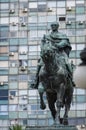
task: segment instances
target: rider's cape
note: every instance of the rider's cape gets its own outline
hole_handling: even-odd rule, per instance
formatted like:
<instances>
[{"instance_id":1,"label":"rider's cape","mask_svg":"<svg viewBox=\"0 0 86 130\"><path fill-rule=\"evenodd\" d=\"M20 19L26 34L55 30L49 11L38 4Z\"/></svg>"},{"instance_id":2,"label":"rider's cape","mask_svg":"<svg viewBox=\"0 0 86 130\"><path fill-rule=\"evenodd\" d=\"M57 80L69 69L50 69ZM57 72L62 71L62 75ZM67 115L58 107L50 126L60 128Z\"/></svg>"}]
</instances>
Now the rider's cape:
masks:
<instances>
[{"instance_id":1,"label":"rider's cape","mask_svg":"<svg viewBox=\"0 0 86 130\"><path fill-rule=\"evenodd\" d=\"M58 44L60 45L60 48L68 47L71 51L71 46L69 40L66 35L59 32L54 32L56 33L52 32L50 34L46 35L45 34L42 40L42 43L45 43L45 41L49 42L53 42L51 43L55 44L53 43ZM62 41L62 42L61 43L61 41Z\"/></svg>"}]
</instances>

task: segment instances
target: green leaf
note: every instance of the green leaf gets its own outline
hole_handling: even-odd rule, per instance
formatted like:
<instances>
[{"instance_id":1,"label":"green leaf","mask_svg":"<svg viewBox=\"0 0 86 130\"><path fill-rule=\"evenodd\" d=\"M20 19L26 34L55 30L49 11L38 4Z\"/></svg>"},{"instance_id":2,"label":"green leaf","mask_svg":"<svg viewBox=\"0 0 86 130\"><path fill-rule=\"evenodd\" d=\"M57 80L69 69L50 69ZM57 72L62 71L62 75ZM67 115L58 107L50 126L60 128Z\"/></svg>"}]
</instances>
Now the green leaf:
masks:
<instances>
[{"instance_id":1,"label":"green leaf","mask_svg":"<svg viewBox=\"0 0 86 130\"><path fill-rule=\"evenodd\" d=\"M12 130L11 126L10 128L9 126L9 130Z\"/></svg>"},{"instance_id":2,"label":"green leaf","mask_svg":"<svg viewBox=\"0 0 86 130\"><path fill-rule=\"evenodd\" d=\"M14 125L11 127L9 127L9 130L22 130L22 126L17 124L18 125Z\"/></svg>"}]
</instances>

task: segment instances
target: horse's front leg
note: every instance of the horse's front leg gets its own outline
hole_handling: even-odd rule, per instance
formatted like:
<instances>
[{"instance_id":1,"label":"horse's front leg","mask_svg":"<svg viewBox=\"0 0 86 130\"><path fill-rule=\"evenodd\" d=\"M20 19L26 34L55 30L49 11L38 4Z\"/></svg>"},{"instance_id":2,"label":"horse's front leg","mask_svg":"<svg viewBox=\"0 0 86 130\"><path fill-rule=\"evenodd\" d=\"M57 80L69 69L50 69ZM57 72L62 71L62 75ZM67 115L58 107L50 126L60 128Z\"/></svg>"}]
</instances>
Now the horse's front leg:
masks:
<instances>
[{"instance_id":1,"label":"horse's front leg","mask_svg":"<svg viewBox=\"0 0 86 130\"><path fill-rule=\"evenodd\" d=\"M68 125L68 113L70 108L68 104L65 104L65 114L64 112L63 122L61 122L65 125Z\"/></svg>"},{"instance_id":2,"label":"horse's front leg","mask_svg":"<svg viewBox=\"0 0 86 130\"><path fill-rule=\"evenodd\" d=\"M57 124L61 124L60 115L60 111L63 106L63 98L65 90L65 87L63 82L59 87L57 91L57 103L56 101L57 110L56 119L55 119L57 123Z\"/></svg>"},{"instance_id":3,"label":"horse's front leg","mask_svg":"<svg viewBox=\"0 0 86 130\"><path fill-rule=\"evenodd\" d=\"M56 125L60 125L60 109L62 108L57 106L57 110L55 118L55 120L54 124ZM57 105L57 104L56 103L56 105Z\"/></svg>"},{"instance_id":4,"label":"horse's front leg","mask_svg":"<svg viewBox=\"0 0 86 130\"><path fill-rule=\"evenodd\" d=\"M38 90L40 98L40 107L41 109L45 109L46 107L45 103L44 102L43 95L45 91L44 87L43 82L40 82L38 88Z\"/></svg>"}]
</instances>

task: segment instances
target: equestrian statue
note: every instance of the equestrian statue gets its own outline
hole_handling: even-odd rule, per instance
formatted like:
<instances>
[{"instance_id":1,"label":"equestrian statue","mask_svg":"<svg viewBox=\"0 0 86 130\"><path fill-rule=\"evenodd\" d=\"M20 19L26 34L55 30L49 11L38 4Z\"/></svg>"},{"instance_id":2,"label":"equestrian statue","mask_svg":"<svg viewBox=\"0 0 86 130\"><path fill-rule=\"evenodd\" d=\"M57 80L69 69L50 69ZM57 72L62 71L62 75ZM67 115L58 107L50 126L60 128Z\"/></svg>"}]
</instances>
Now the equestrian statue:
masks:
<instances>
[{"instance_id":1,"label":"equestrian statue","mask_svg":"<svg viewBox=\"0 0 86 130\"><path fill-rule=\"evenodd\" d=\"M36 79L32 87L38 90L40 98L40 107L41 109L45 109L46 107L43 97L44 91L46 94L49 108L54 121L54 124L58 125L62 124L64 125L68 125L68 112L69 112L72 100L74 87L75 85L73 81L73 68L71 63L69 63L69 55L72 48L71 47L69 40L65 34L59 32L58 29L59 27L59 23L57 22L53 22L51 25L51 27L52 31L48 34L43 36L42 40L41 41L41 47L40 58L38 61L37 71L36 75ZM61 111L61 108L64 108L64 114L62 119L60 115Z\"/></svg>"}]
</instances>

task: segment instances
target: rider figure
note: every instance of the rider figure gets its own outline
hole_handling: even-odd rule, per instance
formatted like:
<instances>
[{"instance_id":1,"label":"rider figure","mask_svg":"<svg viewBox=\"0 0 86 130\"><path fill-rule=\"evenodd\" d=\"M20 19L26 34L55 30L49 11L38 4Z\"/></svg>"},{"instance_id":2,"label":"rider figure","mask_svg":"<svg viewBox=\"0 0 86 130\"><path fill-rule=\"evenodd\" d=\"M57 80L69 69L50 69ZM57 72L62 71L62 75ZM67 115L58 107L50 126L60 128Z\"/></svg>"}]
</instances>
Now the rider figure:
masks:
<instances>
[{"instance_id":1,"label":"rider figure","mask_svg":"<svg viewBox=\"0 0 86 130\"><path fill-rule=\"evenodd\" d=\"M53 22L51 25L51 29L52 31L48 34L43 36L41 43L41 51L42 49L43 44L46 44L46 42L51 42L52 46L56 47L57 49L58 47L57 51L59 48L59 51L63 58L66 66L66 71L67 69L68 76L73 86L75 86L75 85L72 78L73 70L71 64L69 62L69 60L68 60L71 49L71 46L69 40L66 35L59 32L58 33L59 23L57 22ZM38 88L39 80L39 75L38 77L42 64L43 66L43 64L41 57L38 61L37 71L36 74L36 78L35 83L33 87L36 88Z\"/></svg>"}]
</instances>

